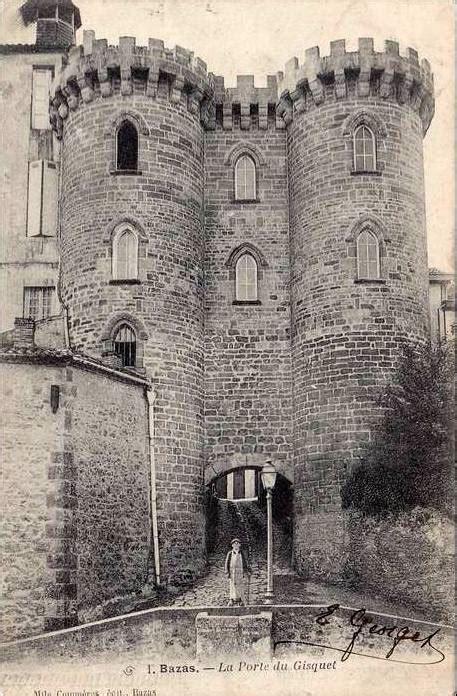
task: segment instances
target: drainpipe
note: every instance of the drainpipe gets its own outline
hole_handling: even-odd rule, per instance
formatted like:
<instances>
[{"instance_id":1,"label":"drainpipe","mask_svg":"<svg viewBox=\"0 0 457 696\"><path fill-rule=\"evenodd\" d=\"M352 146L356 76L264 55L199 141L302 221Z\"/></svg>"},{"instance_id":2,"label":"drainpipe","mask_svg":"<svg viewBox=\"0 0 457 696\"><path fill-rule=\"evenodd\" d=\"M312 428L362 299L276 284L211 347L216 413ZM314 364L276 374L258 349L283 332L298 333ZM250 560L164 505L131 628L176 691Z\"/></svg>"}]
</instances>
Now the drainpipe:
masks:
<instances>
[{"instance_id":1,"label":"drainpipe","mask_svg":"<svg viewBox=\"0 0 457 696\"><path fill-rule=\"evenodd\" d=\"M64 311L64 333L65 347L70 350L72 349L69 328L69 314L68 305L63 302L61 290L61 255L60 251L61 247L61 236L62 214L61 210L62 206L62 198L61 194L62 190L62 179L63 175L62 170L62 145L56 142L53 134L54 144L58 149L56 162L58 165L58 185L57 208L57 216L56 233L58 264L56 291L59 302Z\"/></svg>"},{"instance_id":2,"label":"drainpipe","mask_svg":"<svg viewBox=\"0 0 457 696\"><path fill-rule=\"evenodd\" d=\"M160 565L159 548L158 531L157 508L156 474L155 463L154 436L154 404L156 397L155 391L148 389L146 391L146 397L148 405L148 423L149 449L150 471L150 494L151 516L154 556L154 561L156 581L156 585L160 588Z\"/></svg>"}]
</instances>

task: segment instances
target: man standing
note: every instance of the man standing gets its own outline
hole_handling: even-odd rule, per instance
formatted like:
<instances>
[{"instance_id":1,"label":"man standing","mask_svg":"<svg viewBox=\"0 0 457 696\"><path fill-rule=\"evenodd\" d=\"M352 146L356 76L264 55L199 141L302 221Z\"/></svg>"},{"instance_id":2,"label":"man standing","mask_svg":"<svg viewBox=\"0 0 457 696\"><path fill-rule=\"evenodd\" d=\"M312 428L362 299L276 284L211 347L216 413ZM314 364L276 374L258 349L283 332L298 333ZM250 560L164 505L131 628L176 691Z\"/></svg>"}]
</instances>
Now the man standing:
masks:
<instances>
[{"instance_id":1,"label":"man standing","mask_svg":"<svg viewBox=\"0 0 457 696\"><path fill-rule=\"evenodd\" d=\"M245 574L251 576L251 569L248 560L241 547L241 543L238 538L234 538L231 543L232 548L228 553L225 562L225 571L229 579L229 605L232 606L236 604L246 605L244 585L244 578Z\"/></svg>"}]
</instances>

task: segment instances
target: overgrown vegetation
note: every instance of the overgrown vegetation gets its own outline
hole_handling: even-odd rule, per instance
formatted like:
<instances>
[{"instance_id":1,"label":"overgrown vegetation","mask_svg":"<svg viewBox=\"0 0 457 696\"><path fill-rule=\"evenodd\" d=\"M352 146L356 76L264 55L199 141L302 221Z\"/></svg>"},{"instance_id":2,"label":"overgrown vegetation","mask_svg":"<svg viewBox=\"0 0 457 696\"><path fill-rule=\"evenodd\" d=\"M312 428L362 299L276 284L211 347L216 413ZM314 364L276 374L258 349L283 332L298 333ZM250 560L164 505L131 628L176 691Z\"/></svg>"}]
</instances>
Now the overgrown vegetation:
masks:
<instances>
[{"instance_id":1,"label":"overgrown vegetation","mask_svg":"<svg viewBox=\"0 0 457 696\"><path fill-rule=\"evenodd\" d=\"M384 414L366 450L342 490L343 508L355 508L368 516L408 510L416 506L431 507L442 511L449 515L453 514L453 419L452 358L449 348L441 347L434 348L430 344L414 347L405 344L396 376L379 399Z\"/></svg>"}]
</instances>

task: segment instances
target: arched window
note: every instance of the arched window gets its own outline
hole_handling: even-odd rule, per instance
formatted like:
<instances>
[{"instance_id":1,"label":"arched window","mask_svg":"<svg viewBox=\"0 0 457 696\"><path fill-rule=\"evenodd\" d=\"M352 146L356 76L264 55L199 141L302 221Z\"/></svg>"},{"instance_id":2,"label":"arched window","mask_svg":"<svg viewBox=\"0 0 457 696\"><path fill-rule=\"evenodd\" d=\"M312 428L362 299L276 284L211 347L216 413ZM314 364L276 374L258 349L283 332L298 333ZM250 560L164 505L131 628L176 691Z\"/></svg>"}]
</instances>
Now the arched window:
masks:
<instances>
[{"instance_id":1,"label":"arched window","mask_svg":"<svg viewBox=\"0 0 457 696\"><path fill-rule=\"evenodd\" d=\"M236 300L241 301L256 301L258 296L257 287L257 265L256 261L252 255L248 253L244 253L238 260L236 264Z\"/></svg>"},{"instance_id":2,"label":"arched window","mask_svg":"<svg viewBox=\"0 0 457 696\"><path fill-rule=\"evenodd\" d=\"M241 155L237 160L235 166L235 200L256 200L256 167L252 158L247 155Z\"/></svg>"},{"instance_id":3,"label":"arched window","mask_svg":"<svg viewBox=\"0 0 457 696\"><path fill-rule=\"evenodd\" d=\"M120 228L113 238L113 251L112 255L113 261L113 279L120 280L130 280L137 279L138 275L138 237L136 232L129 226Z\"/></svg>"},{"instance_id":4,"label":"arched window","mask_svg":"<svg viewBox=\"0 0 457 696\"><path fill-rule=\"evenodd\" d=\"M365 228L360 233L357 238L357 270L359 279L375 279L379 278L379 246L377 237L369 229Z\"/></svg>"},{"instance_id":5,"label":"arched window","mask_svg":"<svg viewBox=\"0 0 457 696\"><path fill-rule=\"evenodd\" d=\"M135 367L136 363L136 334L130 325L123 323L117 329L114 335L113 343L114 345L114 352L121 357L122 367Z\"/></svg>"},{"instance_id":6,"label":"arched window","mask_svg":"<svg viewBox=\"0 0 457 696\"><path fill-rule=\"evenodd\" d=\"M138 171L138 132L134 124L129 120L124 120L118 128L116 142L117 146L116 155L116 167L118 171Z\"/></svg>"},{"instance_id":7,"label":"arched window","mask_svg":"<svg viewBox=\"0 0 457 696\"><path fill-rule=\"evenodd\" d=\"M371 129L363 123L354 130L353 137L353 146L354 168L355 171L376 171L376 139Z\"/></svg>"}]
</instances>

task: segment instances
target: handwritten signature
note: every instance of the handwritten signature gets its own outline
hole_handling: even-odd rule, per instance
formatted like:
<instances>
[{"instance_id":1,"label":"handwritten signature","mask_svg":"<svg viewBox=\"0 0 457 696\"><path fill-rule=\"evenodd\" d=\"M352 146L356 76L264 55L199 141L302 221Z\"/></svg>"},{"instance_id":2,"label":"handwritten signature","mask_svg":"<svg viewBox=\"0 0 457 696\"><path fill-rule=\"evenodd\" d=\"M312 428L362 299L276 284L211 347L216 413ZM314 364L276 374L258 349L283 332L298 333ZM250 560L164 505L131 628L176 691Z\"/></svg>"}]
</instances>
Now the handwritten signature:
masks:
<instances>
[{"instance_id":1,"label":"handwritten signature","mask_svg":"<svg viewBox=\"0 0 457 696\"><path fill-rule=\"evenodd\" d=\"M282 644L300 644L318 647L323 647L342 652L341 661L346 661L353 653L359 656L370 657L376 659L390 659L399 644L405 641L409 641L420 644L421 649L429 647L439 655L439 659L422 664L435 664L441 662L445 659L444 653L432 644L432 639L440 633L440 628L425 636L418 631L412 629L408 626L387 625L376 623L373 618L367 613L365 607L352 612L348 625L355 628L350 641L344 650L333 646L314 643L298 640L283 640L275 642L274 648ZM386 636L392 639L392 643L387 653L382 657L353 651L359 637L368 636ZM340 608L340 604L332 604L316 617L316 623L320 626L326 626L331 623L329 618ZM417 664L419 663L393 659L393 661L409 664Z\"/></svg>"}]
</instances>

